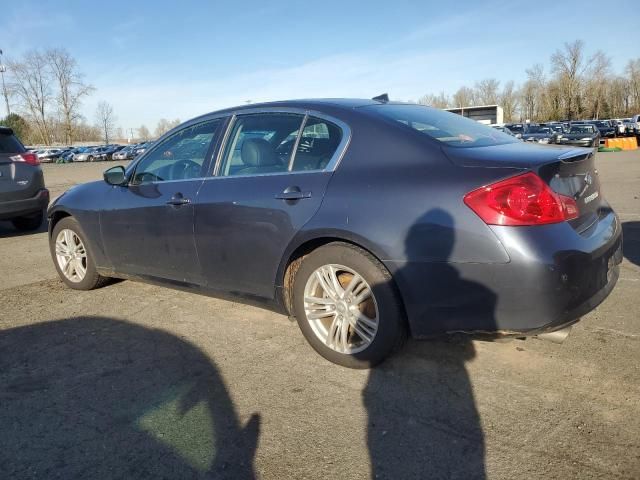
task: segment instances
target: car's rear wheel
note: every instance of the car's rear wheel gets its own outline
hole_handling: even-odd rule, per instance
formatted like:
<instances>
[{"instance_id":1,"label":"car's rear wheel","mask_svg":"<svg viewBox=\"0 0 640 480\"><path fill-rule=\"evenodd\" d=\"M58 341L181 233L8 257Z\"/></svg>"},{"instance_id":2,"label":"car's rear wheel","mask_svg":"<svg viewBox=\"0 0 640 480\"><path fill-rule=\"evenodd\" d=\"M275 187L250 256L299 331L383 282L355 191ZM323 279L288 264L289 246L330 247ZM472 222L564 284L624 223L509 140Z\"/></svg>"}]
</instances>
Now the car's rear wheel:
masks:
<instances>
[{"instance_id":1,"label":"car's rear wheel","mask_svg":"<svg viewBox=\"0 0 640 480\"><path fill-rule=\"evenodd\" d=\"M90 290L104 285L108 279L98 274L93 257L86 241L86 237L79 224L73 217L66 217L59 221L54 228L50 240L50 250L57 271L60 277L66 285L74 289L83 290Z\"/></svg>"},{"instance_id":2,"label":"car's rear wheel","mask_svg":"<svg viewBox=\"0 0 640 480\"><path fill-rule=\"evenodd\" d=\"M347 243L331 243L315 250L303 258L295 274L293 289L293 309L302 333L313 348L328 361L352 368L368 368L380 363L402 344L406 336L405 320L401 302L390 274L380 262L363 249Z\"/></svg>"},{"instance_id":3,"label":"car's rear wheel","mask_svg":"<svg viewBox=\"0 0 640 480\"><path fill-rule=\"evenodd\" d=\"M42 225L44 218L44 213L45 212L41 211L35 214L27 216L18 217L11 220L12 223L15 228L21 231L29 231L38 229Z\"/></svg>"}]
</instances>

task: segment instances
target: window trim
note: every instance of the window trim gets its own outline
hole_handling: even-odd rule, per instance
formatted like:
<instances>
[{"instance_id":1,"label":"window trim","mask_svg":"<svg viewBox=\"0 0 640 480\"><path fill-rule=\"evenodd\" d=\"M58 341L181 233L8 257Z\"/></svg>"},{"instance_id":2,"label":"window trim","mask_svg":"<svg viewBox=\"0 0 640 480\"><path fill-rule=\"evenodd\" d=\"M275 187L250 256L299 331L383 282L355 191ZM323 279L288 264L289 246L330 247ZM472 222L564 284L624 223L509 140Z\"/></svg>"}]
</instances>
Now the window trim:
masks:
<instances>
[{"instance_id":1,"label":"window trim","mask_svg":"<svg viewBox=\"0 0 640 480\"><path fill-rule=\"evenodd\" d=\"M218 149L213 167L210 174L204 179L223 178L243 178L282 175L290 175L331 172L336 170L345 154L351 141L351 129L344 121L318 111L308 109L288 107L265 107L239 110L232 114L222 141ZM220 175L224 154L232 132L238 117L260 114L296 114L304 116L301 125L287 170L282 172L256 173L226 176ZM309 117L313 117L328 121L342 130L342 137L332 157L323 169L311 170L291 170L296 155L296 151L303 131Z\"/></svg>"}]
</instances>

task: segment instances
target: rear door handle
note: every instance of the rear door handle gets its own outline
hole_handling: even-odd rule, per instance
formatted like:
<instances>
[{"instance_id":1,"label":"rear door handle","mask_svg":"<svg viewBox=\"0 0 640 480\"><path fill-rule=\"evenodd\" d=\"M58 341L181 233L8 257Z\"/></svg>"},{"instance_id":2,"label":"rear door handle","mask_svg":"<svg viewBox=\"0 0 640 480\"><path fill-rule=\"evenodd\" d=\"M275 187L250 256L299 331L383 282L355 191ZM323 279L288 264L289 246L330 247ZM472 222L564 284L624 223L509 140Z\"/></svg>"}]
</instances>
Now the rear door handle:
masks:
<instances>
[{"instance_id":1,"label":"rear door handle","mask_svg":"<svg viewBox=\"0 0 640 480\"><path fill-rule=\"evenodd\" d=\"M175 193L172 198L165 203L168 205L179 206L191 203L191 201L189 198L185 198L181 193Z\"/></svg>"},{"instance_id":2,"label":"rear door handle","mask_svg":"<svg viewBox=\"0 0 640 480\"><path fill-rule=\"evenodd\" d=\"M300 188L296 186L286 188L283 192L275 195L275 199L288 200L297 200L307 198L311 198L311 192L303 192Z\"/></svg>"}]
</instances>

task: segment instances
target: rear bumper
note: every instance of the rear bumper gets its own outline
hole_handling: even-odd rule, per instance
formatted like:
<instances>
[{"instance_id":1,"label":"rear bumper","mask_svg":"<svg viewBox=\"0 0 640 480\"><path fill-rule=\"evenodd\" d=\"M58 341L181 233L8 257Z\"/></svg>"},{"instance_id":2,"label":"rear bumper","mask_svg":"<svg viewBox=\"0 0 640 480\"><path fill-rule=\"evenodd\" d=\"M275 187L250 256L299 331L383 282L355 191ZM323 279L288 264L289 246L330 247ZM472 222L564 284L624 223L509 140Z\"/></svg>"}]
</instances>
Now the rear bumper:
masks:
<instances>
[{"instance_id":1,"label":"rear bumper","mask_svg":"<svg viewBox=\"0 0 640 480\"><path fill-rule=\"evenodd\" d=\"M25 216L36 213L45 209L49 202L49 191L46 189L41 189L34 197L26 199L0 202L0 220L6 220L22 216Z\"/></svg>"},{"instance_id":2,"label":"rear bumper","mask_svg":"<svg viewBox=\"0 0 640 480\"><path fill-rule=\"evenodd\" d=\"M390 266L402 294L413 336L419 337L449 332L472 332L505 335L529 335L556 330L575 322L599 305L613 290L619 275L619 264L622 260L622 235L619 220L610 210L589 233L578 234L567 223L533 227L492 227L509 254L511 262L500 264L405 263Z\"/></svg>"}]
</instances>

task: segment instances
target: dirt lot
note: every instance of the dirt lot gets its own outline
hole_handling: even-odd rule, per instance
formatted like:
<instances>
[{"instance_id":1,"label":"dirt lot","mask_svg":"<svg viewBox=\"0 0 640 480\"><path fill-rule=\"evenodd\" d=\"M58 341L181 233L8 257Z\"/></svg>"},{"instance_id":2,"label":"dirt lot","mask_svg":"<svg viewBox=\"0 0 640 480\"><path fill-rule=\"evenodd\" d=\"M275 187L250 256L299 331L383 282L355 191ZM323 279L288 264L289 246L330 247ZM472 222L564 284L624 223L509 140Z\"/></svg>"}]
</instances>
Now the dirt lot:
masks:
<instances>
[{"instance_id":1,"label":"dirt lot","mask_svg":"<svg viewBox=\"0 0 640 480\"><path fill-rule=\"evenodd\" d=\"M579 323L563 346L534 340L494 343L463 340L412 342L400 355L373 371L353 371L329 364L309 349L296 326L281 316L247 306L128 281L87 293L65 289L57 279L48 253L46 232L18 236L7 223L0 223L0 475L4 478L298 478L462 478L512 479L517 478L640 478L640 151L598 155L604 193L619 213L625 229L625 257L618 285L607 301ZM46 181L54 197L73 184L99 177L106 164L45 165Z\"/></svg>"}]
</instances>

